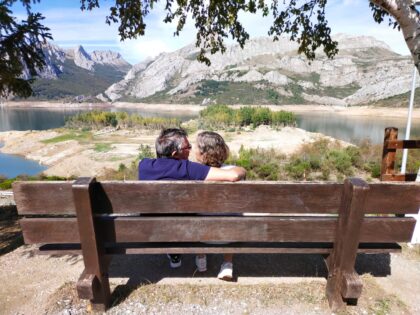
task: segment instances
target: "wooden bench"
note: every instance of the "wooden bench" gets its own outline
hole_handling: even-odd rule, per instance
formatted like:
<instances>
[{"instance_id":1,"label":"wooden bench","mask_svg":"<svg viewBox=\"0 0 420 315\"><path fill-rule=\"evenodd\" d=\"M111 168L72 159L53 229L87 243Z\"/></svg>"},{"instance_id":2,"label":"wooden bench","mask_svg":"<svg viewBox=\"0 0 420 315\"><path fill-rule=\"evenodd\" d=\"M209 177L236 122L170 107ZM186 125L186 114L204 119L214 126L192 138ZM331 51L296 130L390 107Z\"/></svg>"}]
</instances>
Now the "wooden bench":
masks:
<instances>
[{"instance_id":1,"label":"wooden bench","mask_svg":"<svg viewBox=\"0 0 420 315\"><path fill-rule=\"evenodd\" d=\"M409 242L415 225L415 220L402 214L418 213L420 201L420 185L416 183L379 183L369 184L357 178L346 179L343 183L272 182L209 183L199 182L133 181L129 182L115 181L98 182L93 178L81 178L73 182L15 182L13 188L24 238L26 244L42 244L38 250L53 254L83 254L85 269L77 284L79 297L90 300L94 309L106 309L111 303L108 273L108 264L112 255L130 254L201 253L301 253L325 255L329 274L326 287L326 295L333 311L349 302L356 303L362 292L362 283L354 269L357 253L382 253L397 252L401 249L396 242ZM211 213L249 213L261 213L261 216L217 216L205 215ZM221 245L202 244L207 241L229 241L233 243Z\"/></svg>"}]
</instances>

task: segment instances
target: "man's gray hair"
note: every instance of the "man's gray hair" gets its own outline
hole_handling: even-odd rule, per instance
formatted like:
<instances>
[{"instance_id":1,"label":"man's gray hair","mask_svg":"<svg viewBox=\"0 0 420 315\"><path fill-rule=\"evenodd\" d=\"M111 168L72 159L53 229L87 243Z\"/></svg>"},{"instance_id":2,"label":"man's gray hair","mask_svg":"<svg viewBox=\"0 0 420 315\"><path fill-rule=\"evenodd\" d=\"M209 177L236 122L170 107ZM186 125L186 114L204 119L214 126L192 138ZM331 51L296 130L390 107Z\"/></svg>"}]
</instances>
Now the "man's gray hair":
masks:
<instances>
[{"instance_id":1,"label":"man's gray hair","mask_svg":"<svg viewBox=\"0 0 420 315\"><path fill-rule=\"evenodd\" d=\"M160 135L158 137L155 142L156 154L158 158L166 157L168 158L172 157L172 153L175 151L180 151L182 147L183 140L187 138L187 133L185 130L176 128L169 128L161 131Z\"/></svg>"}]
</instances>

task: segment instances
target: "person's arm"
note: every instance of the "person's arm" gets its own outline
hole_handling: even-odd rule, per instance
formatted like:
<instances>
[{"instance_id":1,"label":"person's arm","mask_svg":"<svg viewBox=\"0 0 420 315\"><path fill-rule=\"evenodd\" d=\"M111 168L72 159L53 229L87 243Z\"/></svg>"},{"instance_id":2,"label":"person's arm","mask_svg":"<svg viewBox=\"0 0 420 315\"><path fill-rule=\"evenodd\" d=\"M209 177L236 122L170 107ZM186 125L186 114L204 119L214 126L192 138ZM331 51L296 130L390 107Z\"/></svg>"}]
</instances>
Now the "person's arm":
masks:
<instances>
[{"instance_id":1,"label":"person's arm","mask_svg":"<svg viewBox=\"0 0 420 315\"><path fill-rule=\"evenodd\" d=\"M211 167L205 179L205 181L226 181L235 182L245 178L246 174L246 170L243 168L238 166L228 169L222 169L214 167Z\"/></svg>"}]
</instances>

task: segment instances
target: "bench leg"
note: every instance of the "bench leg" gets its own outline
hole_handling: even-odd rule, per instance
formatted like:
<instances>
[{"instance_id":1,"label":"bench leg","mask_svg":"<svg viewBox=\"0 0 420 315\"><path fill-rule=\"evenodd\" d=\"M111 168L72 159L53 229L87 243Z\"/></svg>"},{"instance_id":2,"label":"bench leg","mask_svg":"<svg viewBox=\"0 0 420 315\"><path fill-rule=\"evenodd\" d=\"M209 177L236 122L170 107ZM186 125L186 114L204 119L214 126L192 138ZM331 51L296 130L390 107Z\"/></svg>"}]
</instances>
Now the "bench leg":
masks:
<instances>
[{"instance_id":1,"label":"bench leg","mask_svg":"<svg viewBox=\"0 0 420 315\"><path fill-rule=\"evenodd\" d=\"M84 299L90 300L93 310L98 311L106 311L107 307L109 307L110 295L111 297L109 282L108 273L103 274L100 278L93 274L88 274L85 269L81 275L77 283L77 290L79 298Z\"/></svg>"},{"instance_id":2,"label":"bench leg","mask_svg":"<svg viewBox=\"0 0 420 315\"><path fill-rule=\"evenodd\" d=\"M364 216L364 206L369 187L363 180L353 178L345 181L339 216L336 231L336 236L333 250L327 262L329 272L327 282L326 293L329 304L332 310L335 311L343 307L346 301L350 301L356 304L362 290L362 283L354 268L360 236L360 231Z\"/></svg>"},{"instance_id":3,"label":"bench leg","mask_svg":"<svg viewBox=\"0 0 420 315\"><path fill-rule=\"evenodd\" d=\"M93 186L96 182L94 178L79 178L72 186L74 201L76 208L79 232L85 268L77 284L77 290L80 298L90 300L92 304L92 308L97 311L104 311L111 305L111 297L108 274L108 269L109 261L105 253L103 244L101 237L96 228L93 214L94 210L92 208Z\"/></svg>"}]
</instances>

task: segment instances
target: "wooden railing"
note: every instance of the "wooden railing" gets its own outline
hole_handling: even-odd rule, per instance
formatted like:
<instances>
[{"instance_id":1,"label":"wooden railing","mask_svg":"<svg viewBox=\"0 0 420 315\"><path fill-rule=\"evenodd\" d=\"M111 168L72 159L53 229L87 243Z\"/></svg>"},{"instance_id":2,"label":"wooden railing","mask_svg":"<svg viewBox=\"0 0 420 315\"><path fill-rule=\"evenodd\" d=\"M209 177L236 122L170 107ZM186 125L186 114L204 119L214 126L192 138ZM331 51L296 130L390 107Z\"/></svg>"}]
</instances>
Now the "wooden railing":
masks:
<instances>
[{"instance_id":1,"label":"wooden railing","mask_svg":"<svg viewBox=\"0 0 420 315\"><path fill-rule=\"evenodd\" d=\"M416 181L417 173L410 173L406 174L396 173L395 169L396 149L420 149L420 140L398 140L398 128L393 127L389 127L385 129L381 169L381 181Z\"/></svg>"}]
</instances>

